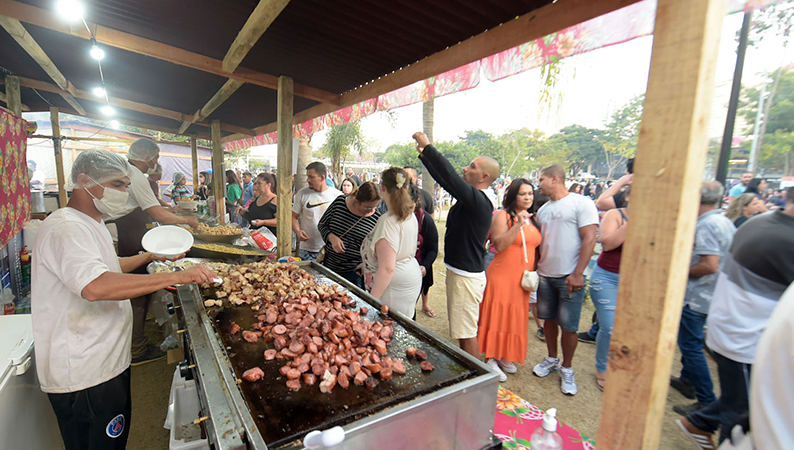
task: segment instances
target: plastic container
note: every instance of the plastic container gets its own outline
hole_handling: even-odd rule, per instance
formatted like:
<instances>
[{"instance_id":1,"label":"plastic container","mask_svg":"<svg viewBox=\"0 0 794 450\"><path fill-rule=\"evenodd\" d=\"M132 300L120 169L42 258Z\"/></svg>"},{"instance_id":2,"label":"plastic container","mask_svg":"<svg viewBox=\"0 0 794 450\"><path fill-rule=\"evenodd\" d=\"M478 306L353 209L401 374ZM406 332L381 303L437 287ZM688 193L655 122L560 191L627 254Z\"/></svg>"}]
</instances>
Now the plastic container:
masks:
<instances>
[{"instance_id":1,"label":"plastic container","mask_svg":"<svg viewBox=\"0 0 794 450\"><path fill-rule=\"evenodd\" d=\"M27 250L26 244L22 249L20 253L20 257L22 274L22 287L30 285L31 281L31 257Z\"/></svg>"},{"instance_id":2,"label":"plastic container","mask_svg":"<svg viewBox=\"0 0 794 450\"><path fill-rule=\"evenodd\" d=\"M3 307L3 315L13 315L15 312L15 297L10 289L3 289L0 293L0 303Z\"/></svg>"},{"instance_id":3,"label":"plastic container","mask_svg":"<svg viewBox=\"0 0 794 450\"><path fill-rule=\"evenodd\" d=\"M199 417L200 408L198 394L194 380L184 380L176 370L173 381L166 428L170 428L169 450L210 450L208 439L202 439L200 425L192 423Z\"/></svg>"},{"instance_id":4,"label":"plastic container","mask_svg":"<svg viewBox=\"0 0 794 450\"><path fill-rule=\"evenodd\" d=\"M193 235L184 228L176 226L167 225L153 228L146 233L142 239L142 245L145 250L152 253L156 256L170 258L174 258L188 251L192 246L194 242Z\"/></svg>"},{"instance_id":5,"label":"plastic container","mask_svg":"<svg viewBox=\"0 0 794 450\"><path fill-rule=\"evenodd\" d=\"M542 427L536 430L532 435L530 439L530 448L533 450L563 450L563 443L562 439L556 431L557 425L556 415L557 411L556 408L550 408L545 414L543 418Z\"/></svg>"}]
</instances>

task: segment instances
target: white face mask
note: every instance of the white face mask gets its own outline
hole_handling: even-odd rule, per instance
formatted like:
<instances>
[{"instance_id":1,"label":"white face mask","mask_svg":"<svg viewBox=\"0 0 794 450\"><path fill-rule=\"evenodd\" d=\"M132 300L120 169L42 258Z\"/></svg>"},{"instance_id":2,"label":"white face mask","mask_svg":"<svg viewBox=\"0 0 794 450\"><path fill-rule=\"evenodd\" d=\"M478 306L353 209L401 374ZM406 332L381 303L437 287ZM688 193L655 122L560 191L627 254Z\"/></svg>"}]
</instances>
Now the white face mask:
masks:
<instances>
[{"instance_id":1,"label":"white face mask","mask_svg":"<svg viewBox=\"0 0 794 450\"><path fill-rule=\"evenodd\" d=\"M98 211L106 215L110 215L122 212L126 209L129 195L128 192L124 192L103 186L102 187L104 191L103 198L99 199L94 196L88 189L84 189L93 197L93 202Z\"/></svg>"},{"instance_id":2,"label":"white face mask","mask_svg":"<svg viewBox=\"0 0 794 450\"><path fill-rule=\"evenodd\" d=\"M146 174L151 175L156 174L157 170L157 165L156 161L155 164L153 167L149 167L149 162L145 162L147 163L147 170Z\"/></svg>"}]
</instances>

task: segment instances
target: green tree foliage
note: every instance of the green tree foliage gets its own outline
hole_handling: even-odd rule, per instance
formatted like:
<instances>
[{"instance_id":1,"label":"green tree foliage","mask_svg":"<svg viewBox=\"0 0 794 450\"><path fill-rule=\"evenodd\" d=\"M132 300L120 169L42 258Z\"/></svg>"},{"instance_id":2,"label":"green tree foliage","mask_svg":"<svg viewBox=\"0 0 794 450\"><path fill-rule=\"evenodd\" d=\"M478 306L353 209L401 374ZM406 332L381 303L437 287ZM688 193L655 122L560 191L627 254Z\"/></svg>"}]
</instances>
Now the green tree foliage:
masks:
<instances>
[{"instance_id":1,"label":"green tree foliage","mask_svg":"<svg viewBox=\"0 0 794 450\"><path fill-rule=\"evenodd\" d=\"M349 123L336 126L330 129L326 142L320 149L321 155L331 159L332 163L331 171L336 180L342 180L342 171L343 165L353 152L361 154L365 151L367 144L362 132L359 121L354 121Z\"/></svg>"},{"instance_id":2,"label":"green tree foliage","mask_svg":"<svg viewBox=\"0 0 794 450\"><path fill-rule=\"evenodd\" d=\"M794 70L779 69L780 73L774 72L769 75L768 85L775 85L773 80L777 79L777 85L772 98L772 92L766 92L766 103L764 109L769 106L768 117L762 117L766 124L764 132L758 167L766 169L779 170L787 176L794 176L794 156L790 144L791 134L794 130ZM742 91L740 113L744 116L748 123L747 133L752 135L759 104L760 87L744 87ZM748 140L746 146L752 145Z\"/></svg>"},{"instance_id":3,"label":"green tree foliage","mask_svg":"<svg viewBox=\"0 0 794 450\"><path fill-rule=\"evenodd\" d=\"M563 143L569 149L569 171L574 174L587 170L589 166L605 160L604 147L601 141L603 131L589 128L579 125L571 125L563 128L556 134L551 137L558 145Z\"/></svg>"},{"instance_id":4,"label":"green tree foliage","mask_svg":"<svg viewBox=\"0 0 794 450\"><path fill-rule=\"evenodd\" d=\"M614 170L628 159L635 156L645 96L643 94L633 98L612 115L601 136L601 144L603 145L605 162L608 168L608 178L612 177Z\"/></svg>"},{"instance_id":5,"label":"green tree foliage","mask_svg":"<svg viewBox=\"0 0 794 450\"><path fill-rule=\"evenodd\" d=\"M387 148L383 155L383 161L395 167L404 167L408 165L415 166L421 174L422 166L418 158L418 154L415 143L407 143L403 144L393 144Z\"/></svg>"}]
</instances>

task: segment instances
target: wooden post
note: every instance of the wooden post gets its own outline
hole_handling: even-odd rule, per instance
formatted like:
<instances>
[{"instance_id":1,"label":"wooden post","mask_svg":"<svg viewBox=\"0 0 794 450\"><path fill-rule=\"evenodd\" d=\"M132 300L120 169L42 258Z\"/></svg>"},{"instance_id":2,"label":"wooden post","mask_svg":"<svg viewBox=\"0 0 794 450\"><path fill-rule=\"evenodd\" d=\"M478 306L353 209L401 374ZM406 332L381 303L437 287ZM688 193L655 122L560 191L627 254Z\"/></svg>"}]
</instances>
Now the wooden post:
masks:
<instances>
[{"instance_id":1,"label":"wooden post","mask_svg":"<svg viewBox=\"0 0 794 450\"><path fill-rule=\"evenodd\" d=\"M278 243L277 250L278 257L290 256L292 252L292 187L291 178L292 172L293 112L293 79L282 75L278 80L278 120L277 174L278 194L277 223L277 239Z\"/></svg>"},{"instance_id":2,"label":"wooden post","mask_svg":"<svg viewBox=\"0 0 794 450\"><path fill-rule=\"evenodd\" d=\"M19 78L16 76L10 75L6 75L5 79L6 99L6 103L9 110L18 116L21 116L22 108Z\"/></svg>"},{"instance_id":3,"label":"wooden post","mask_svg":"<svg viewBox=\"0 0 794 450\"><path fill-rule=\"evenodd\" d=\"M423 103L423 131L427 136L430 142L434 143L433 131L434 125L434 98L430 98ZM431 174L424 166L423 175L423 182L422 189L430 194L431 198L435 199L435 182ZM432 210L432 205L425 205L430 206Z\"/></svg>"},{"instance_id":4,"label":"wooden post","mask_svg":"<svg viewBox=\"0 0 794 450\"><path fill-rule=\"evenodd\" d=\"M223 146L221 140L220 122L214 119L211 124L212 145L213 149L212 159L213 175L212 179L213 187L212 191L216 202L216 213L219 217L218 222L222 224L226 224L225 217L226 212L225 201L225 174L223 170Z\"/></svg>"},{"instance_id":5,"label":"wooden post","mask_svg":"<svg viewBox=\"0 0 794 450\"><path fill-rule=\"evenodd\" d=\"M195 136L191 136L191 141L190 139L192 161L193 177L193 191L195 195L198 191L199 183L198 157L197 148L197 140Z\"/></svg>"},{"instance_id":6,"label":"wooden post","mask_svg":"<svg viewBox=\"0 0 794 450\"><path fill-rule=\"evenodd\" d=\"M59 207L64 208L68 202L67 194L65 188L65 178L63 157L61 145L61 137L59 121L59 112L57 107L51 107L50 110L52 130L52 136L58 186L59 200Z\"/></svg>"},{"instance_id":7,"label":"wooden post","mask_svg":"<svg viewBox=\"0 0 794 450\"><path fill-rule=\"evenodd\" d=\"M625 449L658 449L673 357L687 278L707 149L707 131L721 29L727 6L727 0L658 0L652 56L635 166L635 178L632 186L628 234L623 250L616 315L611 341L606 389L603 399L598 434L598 450Z\"/></svg>"}]
</instances>

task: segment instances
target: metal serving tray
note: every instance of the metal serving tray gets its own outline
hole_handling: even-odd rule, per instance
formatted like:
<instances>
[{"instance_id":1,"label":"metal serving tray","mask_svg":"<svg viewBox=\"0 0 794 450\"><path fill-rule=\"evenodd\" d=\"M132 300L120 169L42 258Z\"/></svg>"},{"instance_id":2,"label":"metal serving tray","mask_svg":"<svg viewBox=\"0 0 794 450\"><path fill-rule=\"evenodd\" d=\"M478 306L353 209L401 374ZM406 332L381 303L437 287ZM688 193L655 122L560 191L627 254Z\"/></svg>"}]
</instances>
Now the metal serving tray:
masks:
<instances>
[{"instance_id":1,"label":"metal serving tray","mask_svg":"<svg viewBox=\"0 0 794 450\"><path fill-rule=\"evenodd\" d=\"M257 365L265 371L265 379L253 389L237 382L240 375L251 363L244 346L235 344L224 330L228 320L221 311L216 323L208 314L197 287L179 286L177 301L181 302L180 318L185 324L186 359L193 367L203 411L210 417L205 423L208 435L218 449L248 448L253 449L302 449L302 437L311 430L321 430L340 425L345 429L346 439L334 449L448 449L473 450L492 447L492 431L496 409L497 376L482 363L403 315L392 311L389 318L395 322L395 337L388 353L404 360L410 372L383 383L373 391L352 384L348 392L337 386L331 394L321 394L315 385L290 394L277 371L282 363L277 361L264 362L261 345L254 349L262 361ZM381 305L379 301L317 263L303 262L297 264L313 275L318 282L338 284L347 289L360 306L369 302L370 314L376 314ZM428 375L420 372L416 364L399 355L410 344L426 351L436 370ZM253 312L243 306L240 310L251 317Z\"/></svg>"}]
</instances>

